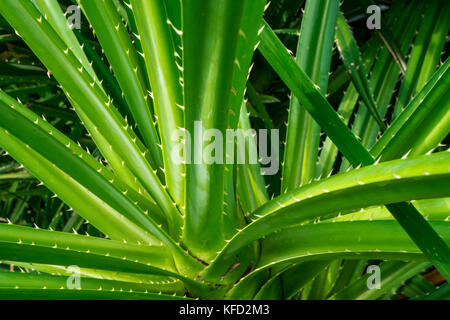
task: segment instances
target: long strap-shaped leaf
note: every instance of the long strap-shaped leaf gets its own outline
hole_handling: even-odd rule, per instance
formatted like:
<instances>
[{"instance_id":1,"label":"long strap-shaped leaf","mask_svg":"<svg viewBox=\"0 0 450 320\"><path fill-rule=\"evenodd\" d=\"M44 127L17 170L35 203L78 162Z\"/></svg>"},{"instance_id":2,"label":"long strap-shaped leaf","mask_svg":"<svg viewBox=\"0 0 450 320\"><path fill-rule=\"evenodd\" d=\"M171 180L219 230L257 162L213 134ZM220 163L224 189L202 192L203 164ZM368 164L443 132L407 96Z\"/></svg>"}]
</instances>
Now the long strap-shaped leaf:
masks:
<instances>
[{"instance_id":1,"label":"long strap-shaped leaf","mask_svg":"<svg viewBox=\"0 0 450 320\"><path fill-rule=\"evenodd\" d=\"M291 57L283 45L267 24L261 34L260 50L265 57L290 89L303 101L305 107L343 154L355 166L373 164L374 160L370 154L348 129L328 102L314 86L312 82ZM389 210L397 220L405 229L419 247L428 255L435 265L445 277L450 279L450 248L429 225L418 211L412 205L402 204L390 205ZM413 223L422 228L419 234L415 234L416 228L411 228ZM425 242L421 237L424 231L427 235ZM297 77L292 76L292 69L294 73Z\"/></svg>"},{"instance_id":2,"label":"long strap-shaped leaf","mask_svg":"<svg viewBox=\"0 0 450 320\"><path fill-rule=\"evenodd\" d=\"M107 270L114 270L114 264L120 259L124 262L117 265L123 272L147 272L145 266L138 269L133 269L133 265L137 262L144 265L149 266L148 271L152 273L156 272L165 273L166 271L170 274L176 271L174 264L169 252L164 245L134 245L117 241L75 234L39 229L8 224L0 224L0 244L1 248L0 259L16 261L41 262L51 264L67 265L76 264L81 267L100 268ZM106 261L103 268L102 261ZM76 258L80 258L77 264ZM130 268L126 269L129 264Z\"/></svg>"},{"instance_id":3,"label":"long strap-shaped leaf","mask_svg":"<svg viewBox=\"0 0 450 320\"><path fill-rule=\"evenodd\" d=\"M373 163L373 159L364 147L360 144L355 136L341 120L336 112L320 92L312 81L295 61L267 23L260 35L261 42L258 48L259 50L288 87L297 98L302 101L302 105L311 115L349 161L357 167L359 164L368 165Z\"/></svg>"},{"instance_id":4,"label":"long strap-shaped leaf","mask_svg":"<svg viewBox=\"0 0 450 320\"><path fill-rule=\"evenodd\" d=\"M130 109L125 99L122 95L122 92L116 78L115 78L110 69L105 62L102 57L99 56L92 45L93 44L88 43L85 37L77 30L73 30L80 43L82 43L83 49L88 59L92 62L92 66L97 76L102 83L102 86L107 94L109 95L114 102L114 104L118 109L121 114L125 117L126 116L131 125L136 125L134 120Z\"/></svg>"},{"instance_id":5,"label":"long strap-shaped leaf","mask_svg":"<svg viewBox=\"0 0 450 320\"><path fill-rule=\"evenodd\" d=\"M177 139L172 138L173 133L184 127L184 106L182 90L182 64L177 62L176 46L180 44L181 30L177 29L172 38L172 28L170 24L175 28L172 22L168 19L166 6L164 0L148 1L132 0L131 4L139 33L140 40L143 48L143 52L152 91L154 104L161 140L167 188L180 208L184 208L185 195L184 188L184 178L185 168L184 164L174 161L173 153L179 143ZM176 45L174 41L175 36L179 37Z\"/></svg>"},{"instance_id":6,"label":"long strap-shaped leaf","mask_svg":"<svg viewBox=\"0 0 450 320\"><path fill-rule=\"evenodd\" d=\"M235 129L238 125L242 102L243 101L247 82L249 75L253 55L256 49L258 40L259 40L258 33L262 24L262 18L267 0L254 0L252 1L244 1L243 15L244 19L242 19L239 31L239 35L233 77L232 94L230 100L230 104L229 127Z\"/></svg>"},{"instance_id":7,"label":"long strap-shaped leaf","mask_svg":"<svg viewBox=\"0 0 450 320\"><path fill-rule=\"evenodd\" d=\"M252 131L249 116L245 104L242 104L242 108L240 114L239 129L244 130L237 132L241 141L245 141L245 155L254 160L255 163L251 163L237 164L237 186L236 186L239 197L239 201L246 216L248 216L259 207L266 203L269 199L263 176L261 174L261 167L258 158L257 147L254 138L254 132ZM240 148L241 144L237 147Z\"/></svg>"},{"instance_id":8,"label":"long strap-shaped leaf","mask_svg":"<svg viewBox=\"0 0 450 320\"><path fill-rule=\"evenodd\" d=\"M375 29L376 33L383 42L389 51L396 63L399 67L403 75L406 69L406 65L403 58L404 58L402 54L393 32L392 31L392 25L396 25L395 31L398 30L402 30L394 22L385 19L381 19L381 29ZM367 8L372 5L376 5L375 0L359 0L360 3L363 9ZM389 12L391 12L394 6L398 3L399 6L404 6L406 2L399 1L391 4L389 8ZM416 5L421 2L416 2L415 5Z\"/></svg>"},{"instance_id":9,"label":"long strap-shaped leaf","mask_svg":"<svg viewBox=\"0 0 450 320\"><path fill-rule=\"evenodd\" d=\"M414 201L414 205L423 215L428 220L450 220L450 198L442 198L438 199L431 199ZM341 221L376 220L393 220L394 218L386 208L382 206L367 208L363 208L357 211L349 212L342 212L340 217L336 217L331 220L336 222Z\"/></svg>"},{"instance_id":10,"label":"long strap-shaped leaf","mask_svg":"<svg viewBox=\"0 0 450 320\"><path fill-rule=\"evenodd\" d=\"M241 19L233 77L232 93L230 100L229 121L228 128L236 129L238 125L248 77L251 70L251 64L253 55L256 49L258 39L258 32L262 22L262 17L266 2L266 0L258 0L256 1L245 1L243 12L245 19ZM237 230L245 225L245 221L241 211L237 206L235 194L236 185L235 172L237 167L233 164L225 164L224 193L223 227L224 229L225 239L228 239L237 232ZM226 157L230 159L235 152L233 145L233 149L226 148ZM255 192L251 189L255 184L248 185L250 193L258 193L264 185L264 182ZM261 170L254 170L259 177ZM260 176L257 181L263 181Z\"/></svg>"},{"instance_id":11,"label":"long strap-shaped leaf","mask_svg":"<svg viewBox=\"0 0 450 320\"><path fill-rule=\"evenodd\" d=\"M328 77L331 61L336 22L339 6L339 0L328 0L322 1L308 0L306 2L298 44L296 56L296 61L299 66L319 90L321 94L325 94L327 90ZM282 193L308 183L315 177L320 139L321 123L309 114L308 102L292 90L293 95L290 104L286 143L282 176ZM262 40L260 51L267 53L265 41ZM266 27L261 37L268 33ZM283 47L277 50L286 51ZM288 68L284 71L290 72Z\"/></svg>"},{"instance_id":12,"label":"long strap-shaped leaf","mask_svg":"<svg viewBox=\"0 0 450 320\"><path fill-rule=\"evenodd\" d=\"M13 136L11 128L4 129L2 123L0 133L2 138L1 144L13 157L19 161L35 176L43 182L71 207L78 211L95 226L104 232L109 237L122 240L148 242L155 242L155 238L132 222L130 212L138 213L131 202L125 200L122 193L116 189L97 173L97 179L93 178L94 170L83 168L87 166L81 161L76 161L78 156L73 154L68 150L64 154L59 154L60 160L65 162L66 169L61 163L52 163L33 149L37 147L30 141L26 143ZM32 133L39 139L38 130L30 131L22 124L26 123L8 115L2 107L2 119L13 121L21 125L20 130L25 133ZM70 167L74 170L81 169L80 173L84 172L86 175L71 178L63 169L71 171ZM107 196L105 190L109 192L111 196L115 195L116 199L112 202L105 198L104 206L100 206L100 200L103 195ZM84 185L95 184L104 190L94 188L91 192ZM47 149L50 143L44 140ZM81 196L85 196L85 201L81 200ZM121 206L122 212L117 211ZM1 102L0 107L5 106ZM134 217L139 218L139 214ZM95 215L93 211L95 207Z\"/></svg>"},{"instance_id":13,"label":"long strap-shaped leaf","mask_svg":"<svg viewBox=\"0 0 450 320\"><path fill-rule=\"evenodd\" d=\"M57 0L37 0L36 2L40 10L45 16L54 29L60 36L68 46L69 48L82 63L87 72L94 78L95 73L86 55L80 45L74 33L70 29L68 22L63 13Z\"/></svg>"},{"instance_id":14,"label":"long strap-shaped leaf","mask_svg":"<svg viewBox=\"0 0 450 320\"><path fill-rule=\"evenodd\" d=\"M214 129L216 142L225 145L225 132L228 122L228 113L233 76L233 72L238 36L244 1L238 0L233 1L227 0L208 1L198 0L184 0L183 5L183 55L185 107L185 128L194 137L192 146L186 148L190 153L187 158L189 163L186 169L186 212L183 236L183 241L192 252L201 259L209 261L213 258L224 243L222 224L225 154L216 155L220 163L209 164L205 161L193 161L201 156L208 146L203 145L203 130Z\"/></svg>"},{"instance_id":15,"label":"long strap-shaped leaf","mask_svg":"<svg viewBox=\"0 0 450 320\"><path fill-rule=\"evenodd\" d=\"M266 239L259 264L260 268L266 268L275 263L301 261L330 259L330 257L347 257L353 259L360 259L371 256L375 259L382 259L424 261L429 262L427 258L395 221L360 221L357 222L323 223L285 229L281 232L275 233ZM433 227L443 234L446 241L450 240L449 222L432 222Z\"/></svg>"},{"instance_id":16,"label":"long strap-shaped leaf","mask_svg":"<svg viewBox=\"0 0 450 320\"><path fill-rule=\"evenodd\" d=\"M266 283L268 269L295 263L303 263L304 267L300 264L286 271L286 281L285 294L292 295L296 293L297 283L301 286L303 282L296 283L292 280L294 276L289 272L304 271L296 276L303 279L302 275L309 276L310 272L316 268L320 270L319 266L328 263L328 260L335 258L358 259L374 259L413 260L415 265L427 260L396 222L379 221L373 222L323 223L285 229L270 236L264 241L268 244L263 251L263 255L258 268L243 278L230 292L231 297L243 296L250 300L261 285ZM444 235L446 240L450 240L450 235L447 222L433 222L433 227L437 228ZM357 274L359 279L364 268L365 264ZM421 266L429 265L428 261Z\"/></svg>"},{"instance_id":17,"label":"long strap-shaped leaf","mask_svg":"<svg viewBox=\"0 0 450 320\"><path fill-rule=\"evenodd\" d=\"M385 116L388 110L389 104L392 99L399 74L400 74L398 66L387 49L383 47L378 55L377 60L373 68L370 79L370 83L372 91L375 95L378 111L381 116ZM399 26L394 32L394 36L399 39L400 50L402 54L406 55L408 51L416 30L421 21L421 16L425 5L423 1L411 1L405 8L399 1L400 12L398 6L393 7L389 17L393 17L398 16L397 20L391 20ZM379 134L379 127L375 120L369 113L367 108L358 108L352 128L352 132L360 138L363 145L368 148L374 145ZM348 159L343 159L340 169L342 171L347 170L350 166Z\"/></svg>"},{"instance_id":18,"label":"long strap-shaped leaf","mask_svg":"<svg viewBox=\"0 0 450 320\"><path fill-rule=\"evenodd\" d=\"M301 263L280 272L272 277L260 290L254 298L263 300L268 299L291 299L295 294L318 274L322 270L327 266L328 262L326 261L308 261L310 262ZM280 287L278 295L273 295L274 290L272 288L278 283Z\"/></svg>"},{"instance_id":19,"label":"long strap-shaped leaf","mask_svg":"<svg viewBox=\"0 0 450 320\"><path fill-rule=\"evenodd\" d=\"M185 288L183 284L180 280L167 276L148 274L122 272L85 268L79 268L75 271L79 272L80 278L89 278L109 280L131 283L141 283L151 285L153 292L167 292L181 294L185 292ZM5 264L13 265L22 269L29 269L27 270L42 272L48 274L61 276L73 276L74 273L73 266L67 266L43 264L19 262L17 261L2 261Z\"/></svg>"},{"instance_id":20,"label":"long strap-shaped leaf","mask_svg":"<svg viewBox=\"0 0 450 320\"><path fill-rule=\"evenodd\" d=\"M450 194L448 163L450 159L450 152L436 154L409 160L398 160L365 167L319 181L297 189L273 199L253 213L258 219L250 224L240 232L231 240L205 272L205 277L219 277L223 276L234 259L235 255L239 256L239 250L250 243L274 231L296 224L308 222L314 219L325 219L337 216L340 211L355 209L372 205L428 198L444 197ZM429 238L423 239L422 231L418 236L421 243L426 243L431 249L437 244L428 244ZM422 221L426 220L419 214ZM409 221L415 221L408 216ZM442 239L437 238L445 244Z\"/></svg>"},{"instance_id":21,"label":"long strap-shaped leaf","mask_svg":"<svg viewBox=\"0 0 450 320\"><path fill-rule=\"evenodd\" d=\"M336 40L337 46L341 54L342 58L354 84L360 95L366 107L382 129L385 130L386 128L382 119L377 110L377 109L373 94L370 88L366 70L362 62L360 53L357 44L349 27L342 13L339 13L337 21Z\"/></svg>"},{"instance_id":22,"label":"long strap-shaped leaf","mask_svg":"<svg viewBox=\"0 0 450 320\"><path fill-rule=\"evenodd\" d=\"M72 287L74 281L71 277L63 276L40 275L29 273L6 273L2 272L0 275L0 298L8 300L35 299L39 300L43 298L53 300L89 300L118 299L122 300L127 299L173 300L188 299L181 296L176 296L154 291L156 286L143 284L136 284L125 282L96 279L82 279L80 283L80 288Z\"/></svg>"},{"instance_id":23,"label":"long strap-shaped leaf","mask_svg":"<svg viewBox=\"0 0 450 320\"><path fill-rule=\"evenodd\" d=\"M168 276L182 281L187 285L203 290L208 291L207 286L178 273L177 268L174 264L169 252L164 246L133 245L116 241L46 230L39 230L20 226L0 224L0 259L4 260L36 263L65 266L75 265L79 267L129 273L138 273Z\"/></svg>"}]
</instances>

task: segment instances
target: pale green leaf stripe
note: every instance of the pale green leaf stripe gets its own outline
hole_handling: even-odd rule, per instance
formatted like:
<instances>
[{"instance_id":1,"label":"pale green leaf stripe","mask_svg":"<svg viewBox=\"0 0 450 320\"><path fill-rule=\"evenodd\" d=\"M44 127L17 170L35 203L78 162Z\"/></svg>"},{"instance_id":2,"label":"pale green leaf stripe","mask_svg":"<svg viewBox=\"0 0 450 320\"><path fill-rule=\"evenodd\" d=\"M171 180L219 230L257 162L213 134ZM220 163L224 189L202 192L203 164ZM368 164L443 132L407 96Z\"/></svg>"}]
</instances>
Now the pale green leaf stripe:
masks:
<instances>
[{"instance_id":1,"label":"pale green leaf stripe","mask_svg":"<svg viewBox=\"0 0 450 320\"><path fill-rule=\"evenodd\" d=\"M244 130L244 132L240 131L238 133L240 141L245 141L245 156L257 161L254 165L247 162L243 164L237 164L237 186L236 186L239 197L239 201L241 202L245 215L250 215L255 210L269 200L268 192L265 185L264 178L261 174L261 166L259 162L259 157L257 147L255 143L254 136L245 104L243 102L239 118L239 129Z\"/></svg>"},{"instance_id":2,"label":"pale green leaf stripe","mask_svg":"<svg viewBox=\"0 0 450 320\"><path fill-rule=\"evenodd\" d=\"M68 22L63 13L57 0L36 0L36 3L41 12L42 12L55 31L59 34L62 40L67 44L69 48L74 54L82 63L84 67L93 79L95 79L95 73L86 55L80 45L74 33L70 30Z\"/></svg>"},{"instance_id":3,"label":"pale green leaf stripe","mask_svg":"<svg viewBox=\"0 0 450 320\"><path fill-rule=\"evenodd\" d=\"M133 43L135 47L139 54L138 57L141 70L146 70L146 68L142 45L141 42L134 15L131 5L130 0L123 0L123 2L128 19L127 25L132 33L133 39ZM144 80L145 80L146 88L149 92L151 89L147 72L143 72ZM154 115L153 109L152 114Z\"/></svg>"},{"instance_id":4,"label":"pale green leaf stripe","mask_svg":"<svg viewBox=\"0 0 450 320\"><path fill-rule=\"evenodd\" d=\"M12 172L10 173L6 173L0 174L0 181L20 180L29 180L27 179L33 180L35 179L32 175L27 172Z\"/></svg>"}]
</instances>

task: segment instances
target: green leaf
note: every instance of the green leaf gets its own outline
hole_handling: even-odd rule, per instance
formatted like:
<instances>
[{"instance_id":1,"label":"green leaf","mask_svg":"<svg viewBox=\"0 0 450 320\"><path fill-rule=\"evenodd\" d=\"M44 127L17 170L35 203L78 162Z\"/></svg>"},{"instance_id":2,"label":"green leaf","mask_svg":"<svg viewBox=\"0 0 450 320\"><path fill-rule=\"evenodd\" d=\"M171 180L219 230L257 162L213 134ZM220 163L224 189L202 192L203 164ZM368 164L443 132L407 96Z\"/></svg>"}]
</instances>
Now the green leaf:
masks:
<instances>
[{"instance_id":1,"label":"green leaf","mask_svg":"<svg viewBox=\"0 0 450 320\"><path fill-rule=\"evenodd\" d=\"M379 112L382 117L386 116L400 73L398 66L387 49L383 48L378 55L377 60L373 68L370 79L370 84L375 97ZM406 55L408 51L417 27L421 20L421 15L423 11L424 2L420 1L410 2L406 8L400 8L401 10L392 12L392 17L390 20L395 22L399 26L394 34L399 40L402 54ZM374 145L379 134L379 126L369 114L367 108L359 108L351 131L361 138L361 142L365 147L369 148ZM340 169L345 170L349 167L348 162L344 160ZM395 15L399 15L395 21Z\"/></svg>"},{"instance_id":2,"label":"green leaf","mask_svg":"<svg viewBox=\"0 0 450 320\"><path fill-rule=\"evenodd\" d=\"M136 51L132 45L128 32L122 23L121 18L112 1L87 1L79 0L78 2L88 18L90 23L93 27L117 79L134 119L146 145L149 149L153 167L158 169L162 164L160 155L161 151L157 146L159 140L152 119L149 107L150 101L149 94L146 92L144 79L142 73L145 70L140 70Z\"/></svg>"},{"instance_id":3,"label":"green leaf","mask_svg":"<svg viewBox=\"0 0 450 320\"><path fill-rule=\"evenodd\" d=\"M367 258L377 260L387 259L392 260L421 261L430 263L427 258L395 221L359 221L357 222L321 223L289 228L270 236L266 239L258 270L272 266L277 263L296 262L330 259L338 257L349 259L362 259ZM450 240L448 222L432 222L433 228L437 229L443 235L447 242Z\"/></svg>"},{"instance_id":4,"label":"green leaf","mask_svg":"<svg viewBox=\"0 0 450 320\"><path fill-rule=\"evenodd\" d=\"M450 121L450 108L448 88L450 84L450 59L448 58L445 62L435 73L423 88L407 106L373 147L370 152L376 157L381 157L381 161L393 159L401 157L405 155L411 156L425 153L435 148L445 137L449 133Z\"/></svg>"},{"instance_id":5,"label":"green leaf","mask_svg":"<svg viewBox=\"0 0 450 320\"><path fill-rule=\"evenodd\" d=\"M374 97L369 85L369 82L367 78L367 72L362 61L358 46L346 21L344 16L340 13L337 20L336 39L337 47L340 52L342 59L361 98L371 114L377 122L381 129L384 131L386 127L379 113L378 112Z\"/></svg>"},{"instance_id":6,"label":"green leaf","mask_svg":"<svg viewBox=\"0 0 450 320\"><path fill-rule=\"evenodd\" d=\"M321 121L307 113L312 111L310 104L315 100L319 100L319 97L304 97L309 94L304 91L300 94L299 90L292 87L286 82L290 81L282 76L283 81L287 84L293 94L290 104L286 143L282 176L282 193L308 183L315 177L320 140L320 129L326 129ZM293 70L300 70L304 72L297 81L303 81L308 88L312 86L318 89L322 95L326 93L330 68L337 15L339 8L339 0L318 1L312 0L307 0L301 26L296 55L296 63L300 66ZM274 33L269 31L267 24L262 34L260 50L277 72L281 72L293 74L298 72L290 71L289 63L284 57L283 66L275 68L273 64L276 57L271 57L276 49L280 57L286 51L278 41ZM269 49L269 38L271 42ZM269 54L269 50L274 52Z\"/></svg>"},{"instance_id":7,"label":"green leaf","mask_svg":"<svg viewBox=\"0 0 450 320\"><path fill-rule=\"evenodd\" d=\"M91 77L95 77L95 73L79 43L75 35L71 30L67 21L63 13L57 0L36 0L37 6L47 20L65 43L74 54L81 62L86 70L91 76Z\"/></svg>"},{"instance_id":8,"label":"green leaf","mask_svg":"<svg viewBox=\"0 0 450 320\"><path fill-rule=\"evenodd\" d=\"M361 163L365 165L373 163L373 160L366 150L358 141L354 135L341 120L338 115L322 94L318 90L316 86L294 60L284 46L266 23L265 27L260 36L261 42L259 49L260 51L297 98L302 101L302 105L311 115L349 161L357 166Z\"/></svg>"},{"instance_id":9,"label":"green leaf","mask_svg":"<svg viewBox=\"0 0 450 320\"><path fill-rule=\"evenodd\" d=\"M282 44L267 24L261 35L261 40L260 50L267 60L282 79L298 98L301 98L305 106L308 111L347 159L355 166L361 164L366 165L374 163L373 158L360 142L356 139L329 104L325 98L320 94L311 81L295 63ZM446 277L450 279L450 249L429 225L415 208L406 204L397 204L390 207L390 211L401 225L405 228L408 233L423 250L428 254L435 264ZM420 225L424 228L422 231L428 234L428 239L433 239L423 246L421 245L420 234L415 234L415 229L407 229L411 227L411 221L415 221L416 225ZM297 77L294 78L291 73L285 70L293 70ZM408 218L404 217L406 212L408 212ZM436 248L441 253L436 253ZM431 247L429 245L433 243Z\"/></svg>"},{"instance_id":10,"label":"green leaf","mask_svg":"<svg viewBox=\"0 0 450 320\"><path fill-rule=\"evenodd\" d=\"M184 180L185 168L184 164L174 161L173 153L180 142L172 136L176 131L184 127L184 107L182 85L183 68L177 60L176 46L182 43L180 39L176 42L172 36L172 28L176 28L172 21L167 18L165 1L141 1L131 0L131 5L135 17L140 39L143 49L143 53L152 91L154 106L161 140L167 188L181 210L184 210L185 202ZM173 36L181 37L181 30L177 29Z\"/></svg>"},{"instance_id":11,"label":"green leaf","mask_svg":"<svg viewBox=\"0 0 450 320\"><path fill-rule=\"evenodd\" d=\"M239 141L245 141L245 156L249 158L249 160L242 164L237 164L237 183L236 187L240 202L245 215L248 216L256 209L268 201L269 198L264 179L261 173L261 165L260 167L258 152L254 137L255 132L252 131L249 118L245 104L243 104L240 114L239 129L242 129L237 133ZM242 152L239 149L243 144L238 144L238 152Z\"/></svg>"},{"instance_id":12,"label":"green leaf","mask_svg":"<svg viewBox=\"0 0 450 320\"><path fill-rule=\"evenodd\" d=\"M181 216L147 160L146 151L123 119L102 90L84 70L82 65L71 52L36 9L28 2L20 2L7 0L0 3L0 11L16 28L21 30L21 34L29 45L59 81L66 93L75 103L74 107L79 115L91 124L90 131L94 139L98 138L102 143L96 143L102 153L106 153L114 147L114 153L121 158L114 170L119 171L126 165L147 190L155 201L168 216L171 234L175 235L180 232L179 227Z\"/></svg>"},{"instance_id":13,"label":"green leaf","mask_svg":"<svg viewBox=\"0 0 450 320\"><path fill-rule=\"evenodd\" d=\"M204 272L204 277L221 278L231 263L239 254L239 250L252 242L280 229L293 225L308 222L316 219L323 220L338 216L340 211L365 207L372 205L429 198L444 197L450 195L450 190L446 181L449 174L448 169L449 151L409 160L398 160L365 167L319 181L297 189L273 199L255 211L254 216L259 218L251 223L234 237L221 252L214 262ZM423 232L430 234L427 228L423 228L418 234L414 233L414 237L420 244L424 243L429 246L426 250L434 250L440 243L428 235L424 238ZM443 256L432 254L431 256L439 261L445 261L445 247L441 252ZM409 216L406 220L417 222ZM419 212L421 220L425 221ZM414 226L411 230L416 231Z\"/></svg>"},{"instance_id":14,"label":"green leaf","mask_svg":"<svg viewBox=\"0 0 450 320\"><path fill-rule=\"evenodd\" d=\"M0 224L0 259L5 260L31 262L61 265L67 266L72 265L77 265L81 267L94 268L127 272L135 272L177 276L170 254L164 246L156 245L152 246L146 245L132 245L117 241L79 235L12 225Z\"/></svg>"},{"instance_id":15,"label":"green leaf","mask_svg":"<svg viewBox=\"0 0 450 320\"><path fill-rule=\"evenodd\" d=\"M58 300L91 300L140 299L171 300L186 299L186 298L178 296L163 294L160 292L151 291L155 289L152 285L140 284L136 284L124 282L99 279L81 279L81 289L72 289L69 285L74 281L70 277L32 274L28 273L6 273L0 272L0 298L10 300L32 299L33 300L51 299Z\"/></svg>"},{"instance_id":16,"label":"green leaf","mask_svg":"<svg viewBox=\"0 0 450 320\"><path fill-rule=\"evenodd\" d=\"M238 42L236 52L236 58L234 62L233 82L231 90L229 117L229 127L234 129L238 125L242 102L244 98L247 81L250 75L253 55L258 45L258 35L263 22L263 14L267 0L244 0L244 6L242 16L244 17L240 22ZM252 89L246 89L250 91Z\"/></svg>"},{"instance_id":17,"label":"green leaf","mask_svg":"<svg viewBox=\"0 0 450 320\"><path fill-rule=\"evenodd\" d=\"M417 273L426 269L430 266L430 262L411 262L407 263L396 261L389 261L381 263L378 267L380 268L380 288L370 290L367 285L368 279L372 274L368 273L366 274L357 281L330 297L331 300L374 300L379 298L386 293L400 285Z\"/></svg>"},{"instance_id":18,"label":"green leaf","mask_svg":"<svg viewBox=\"0 0 450 320\"><path fill-rule=\"evenodd\" d=\"M270 298L270 289L277 281L281 283L282 291L282 296L278 297L279 300L280 298L287 299L292 299L308 282L317 276L317 274L327 266L328 261L312 261L308 262L302 263L293 266L275 275L268 281L264 285L254 299L266 299Z\"/></svg>"},{"instance_id":19,"label":"green leaf","mask_svg":"<svg viewBox=\"0 0 450 320\"><path fill-rule=\"evenodd\" d=\"M429 3L424 14L424 19L422 22L416 38L409 58L405 75L399 90L397 103L396 103L393 116L394 120L402 111L408 103L422 88L436 69L436 65L438 65L450 26L446 13L450 10L449 1L434 1Z\"/></svg>"}]
</instances>

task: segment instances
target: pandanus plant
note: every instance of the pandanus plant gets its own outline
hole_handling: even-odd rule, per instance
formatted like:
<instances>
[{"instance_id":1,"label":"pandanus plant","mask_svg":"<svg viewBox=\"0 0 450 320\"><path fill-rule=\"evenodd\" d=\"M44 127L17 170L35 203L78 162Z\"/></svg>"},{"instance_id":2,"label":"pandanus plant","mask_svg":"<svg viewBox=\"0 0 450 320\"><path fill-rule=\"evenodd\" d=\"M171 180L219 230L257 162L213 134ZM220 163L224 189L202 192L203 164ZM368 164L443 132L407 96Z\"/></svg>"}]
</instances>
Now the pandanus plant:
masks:
<instances>
[{"instance_id":1,"label":"pandanus plant","mask_svg":"<svg viewBox=\"0 0 450 320\"><path fill-rule=\"evenodd\" d=\"M398 292L409 297L449 297L448 283L436 288L422 276L424 271L434 268L446 279L450 280L450 225L450 155L444 141L450 129L450 60L441 57L449 27L447 0L384 2L381 29L364 32L370 38L359 47L347 19L354 8L371 6L372 1L309 0L304 1L226 0L0 0L1 43L7 46L1 68L0 115L0 145L8 162L0 171L1 188L22 198L2 198L2 222L0 226L0 298L81 299L363 299L392 298ZM225 146L226 129L251 129L257 121L262 128L285 130L285 143L281 145L281 175L262 176L260 163L231 163L224 160L235 155L230 147L221 156L223 161L210 163L190 161L194 154L205 152L209 145L190 144L182 153L184 162L172 159L186 140L172 134L181 130L192 134L200 121L204 129L217 129ZM254 83L270 74L280 100L284 98L285 125L277 122L265 104L276 101L269 90ZM381 273L379 290L368 288L366 266L376 265ZM67 6L76 4L83 12L80 30L69 25ZM26 219L25 202L40 198L30 210L44 212L45 219ZM256 152L252 140L244 146L249 153ZM70 287L75 273L79 276L79 286ZM296 53L288 49L295 42ZM38 179L45 187L35 186ZM50 189L54 197L45 196Z\"/></svg>"}]
</instances>

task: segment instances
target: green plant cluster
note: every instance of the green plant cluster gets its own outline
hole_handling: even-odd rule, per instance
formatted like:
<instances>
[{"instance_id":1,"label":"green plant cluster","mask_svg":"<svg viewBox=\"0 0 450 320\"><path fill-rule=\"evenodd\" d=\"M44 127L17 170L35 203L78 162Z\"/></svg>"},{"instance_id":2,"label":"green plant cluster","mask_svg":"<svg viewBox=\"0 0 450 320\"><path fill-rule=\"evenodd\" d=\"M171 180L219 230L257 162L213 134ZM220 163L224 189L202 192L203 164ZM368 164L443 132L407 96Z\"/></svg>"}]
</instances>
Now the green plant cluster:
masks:
<instances>
[{"instance_id":1,"label":"green plant cluster","mask_svg":"<svg viewBox=\"0 0 450 320\"><path fill-rule=\"evenodd\" d=\"M344 0L165 0L0 0L0 299L450 299L450 153L448 147L450 127L450 77L447 38L450 26L448 0ZM205 129L274 129L280 131L280 169L276 175L261 175L261 164L176 163L171 159L180 142L171 137L179 129L192 133L200 120ZM381 29L370 30L366 25L369 5L378 5L381 11ZM377 265L381 273L380 289L369 289L367 266ZM80 9L81 28L70 28L68 22ZM80 278L80 287L74 289L69 286L75 267ZM247 144L247 152L258 152Z\"/></svg>"}]
</instances>

